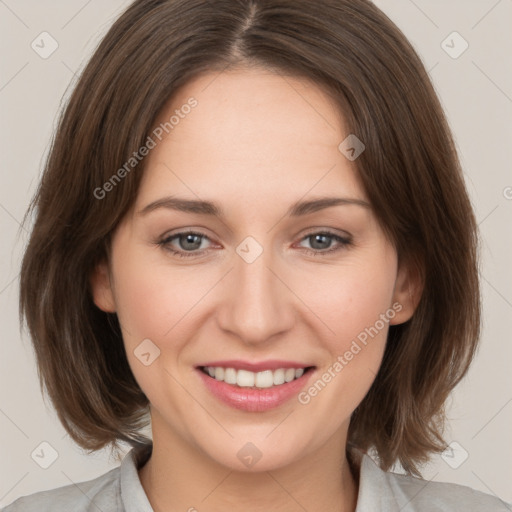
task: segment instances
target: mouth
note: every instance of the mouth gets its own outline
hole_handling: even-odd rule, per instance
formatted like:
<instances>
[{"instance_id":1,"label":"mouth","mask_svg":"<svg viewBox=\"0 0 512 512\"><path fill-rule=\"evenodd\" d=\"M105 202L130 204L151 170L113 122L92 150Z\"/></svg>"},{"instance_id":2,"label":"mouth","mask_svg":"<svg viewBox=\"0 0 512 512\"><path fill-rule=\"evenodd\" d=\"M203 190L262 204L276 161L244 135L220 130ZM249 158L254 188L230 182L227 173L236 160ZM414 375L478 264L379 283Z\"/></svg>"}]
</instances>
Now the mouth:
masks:
<instances>
[{"instance_id":1,"label":"mouth","mask_svg":"<svg viewBox=\"0 0 512 512\"><path fill-rule=\"evenodd\" d=\"M262 389L278 387L301 378L302 376L315 368L314 366L301 367L303 366L272 369L268 369L256 372L244 369L237 369L232 367L214 366L200 366L199 369L209 377L216 380L236 387L254 389Z\"/></svg>"},{"instance_id":2,"label":"mouth","mask_svg":"<svg viewBox=\"0 0 512 512\"><path fill-rule=\"evenodd\" d=\"M252 413L269 411L288 402L307 386L315 374L316 366L308 366L297 362L269 361L262 363L251 363L240 361L218 361L204 364L196 367L197 374L208 392L216 399L232 408Z\"/></svg>"}]
</instances>

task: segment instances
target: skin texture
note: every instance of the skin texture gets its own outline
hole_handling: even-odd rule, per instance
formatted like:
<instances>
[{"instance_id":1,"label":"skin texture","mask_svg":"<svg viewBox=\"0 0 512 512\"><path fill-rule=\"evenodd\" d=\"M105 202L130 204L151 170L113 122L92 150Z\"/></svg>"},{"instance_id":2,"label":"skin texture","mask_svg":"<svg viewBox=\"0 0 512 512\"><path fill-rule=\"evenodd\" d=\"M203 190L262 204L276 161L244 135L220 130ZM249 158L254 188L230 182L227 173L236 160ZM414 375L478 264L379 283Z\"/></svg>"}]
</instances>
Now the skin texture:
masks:
<instances>
[{"instance_id":1,"label":"skin texture","mask_svg":"<svg viewBox=\"0 0 512 512\"><path fill-rule=\"evenodd\" d=\"M401 309L389 323L399 324L412 317L419 289L407 268L397 268L397 254L369 207L342 204L293 219L285 214L293 202L325 196L367 200L353 164L337 148L348 135L336 106L316 85L301 79L281 76L261 69L240 69L218 74L206 73L183 87L161 113L159 121L166 120L192 96L199 102L147 156L147 166L135 204L113 235L111 261L98 266L91 280L96 305L105 311L117 312L121 322L127 356L135 377L150 401L154 446L152 459L139 471L141 482L155 511L209 510L286 511L355 510L358 486L344 454L350 417L371 386L383 357L388 324L307 404L298 403L297 396L269 412L237 411L212 396L199 378L196 365L220 359L240 359L259 362L270 359L293 360L316 366L314 382L350 347L353 340L397 302ZM223 218L157 208L145 214L139 213L148 203L168 196L215 201L225 210ZM168 247L186 252L188 239L176 237L165 246L157 245L160 240L187 229L206 235L192 258L173 256ZM149 338L160 350L160 356L145 367L133 353L142 340ZM235 250L248 235L255 239L264 252L249 264ZM248 469L236 454L249 441L263 454L258 462ZM346 247L332 237L319 244L309 235L327 230L352 240ZM338 252L324 252L338 246Z\"/></svg>"}]
</instances>

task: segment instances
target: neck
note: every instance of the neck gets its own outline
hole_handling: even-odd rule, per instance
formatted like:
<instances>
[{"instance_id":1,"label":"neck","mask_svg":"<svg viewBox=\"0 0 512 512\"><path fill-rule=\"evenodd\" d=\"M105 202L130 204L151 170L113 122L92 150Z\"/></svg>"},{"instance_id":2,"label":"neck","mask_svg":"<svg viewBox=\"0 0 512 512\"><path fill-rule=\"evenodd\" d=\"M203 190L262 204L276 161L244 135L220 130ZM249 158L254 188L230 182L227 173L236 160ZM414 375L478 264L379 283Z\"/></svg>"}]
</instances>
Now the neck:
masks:
<instances>
[{"instance_id":1,"label":"neck","mask_svg":"<svg viewBox=\"0 0 512 512\"><path fill-rule=\"evenodd\" d=\"M179 437L159 430L153 423L153 450L150 459L139 471L140 479L154 512L200 512L206 510L210 512L219 512L227 510L244 510L248 512L295 512L301 508L310 512L318 512L327 510L339 512L355 512L358 488L357 474L353 474L345 453L346 436L338 432L321 448L286 466L269 471L243 472L223 466Z\"/></svg>"}]
</instances>

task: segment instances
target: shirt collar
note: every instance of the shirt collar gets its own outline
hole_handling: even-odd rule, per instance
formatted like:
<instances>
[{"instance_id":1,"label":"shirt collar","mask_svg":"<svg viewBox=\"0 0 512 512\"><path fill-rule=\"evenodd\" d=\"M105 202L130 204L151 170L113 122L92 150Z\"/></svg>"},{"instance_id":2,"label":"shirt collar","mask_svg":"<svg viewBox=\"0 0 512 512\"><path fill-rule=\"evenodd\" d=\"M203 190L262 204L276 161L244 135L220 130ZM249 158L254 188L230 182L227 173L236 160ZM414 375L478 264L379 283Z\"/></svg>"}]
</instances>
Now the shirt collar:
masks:
<instances>
[{"instance_id":1,"label":"shirt collar","mask_svg":"<svg viewBox=\"0 0 512 512\"><path fill-rule=\"evenodd\" d=\"M121 463L120 472L121 498L125 512L154 512L140 481L138 473L138 469L147 461L151 454L152 450L152 444L147 444L140 447L131 449L126 455Z\"/></svg>"},{"instance_id":2,"label":"shirt collar","mask_svg":"<svg viewBox=\"0 0 512 512\"><path fill-rule=\"evenodd\" d=\"M401 509L398 505L392 485L389 478L389 474L378 467L371 457L366 454L362 454L359 476L359 487L356 510L355 512L366 512L369 510L378 510L381 512L393 512Z\"/></svg>"}]
</instances>

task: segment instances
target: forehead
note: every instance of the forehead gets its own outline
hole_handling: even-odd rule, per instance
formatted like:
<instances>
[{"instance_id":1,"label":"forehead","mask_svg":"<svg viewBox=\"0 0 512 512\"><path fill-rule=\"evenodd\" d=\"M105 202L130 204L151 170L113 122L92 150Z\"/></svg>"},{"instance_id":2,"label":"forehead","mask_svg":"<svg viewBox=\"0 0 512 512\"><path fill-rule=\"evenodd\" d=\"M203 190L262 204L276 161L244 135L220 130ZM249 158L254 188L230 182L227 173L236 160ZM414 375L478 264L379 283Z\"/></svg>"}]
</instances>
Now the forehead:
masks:
<instances>
[{"instance_id":1,"label":"forehead","mask_svg":"<svg viewBox=\"0 0 512 512\"><path fill-rule=\"evenodd\" d=\"M305 79L281 75L260 68L234 71L206 73L189 82L178 91L159 114L156 126L167 126L167 131L148 156L139 196L140 200L153 199L157 191L169 193L185 192L202 197L215 195L222 190L222 197L293 202L308 192L319 195L331 192L363 198L365 194L358 181L355 165L339 151L338 146L347 136L343 116L335 102L317 85ZM171 129L168 121L174 116ZM194 108L186 107L193 102Z\"/></svg>"}]
</instances>

